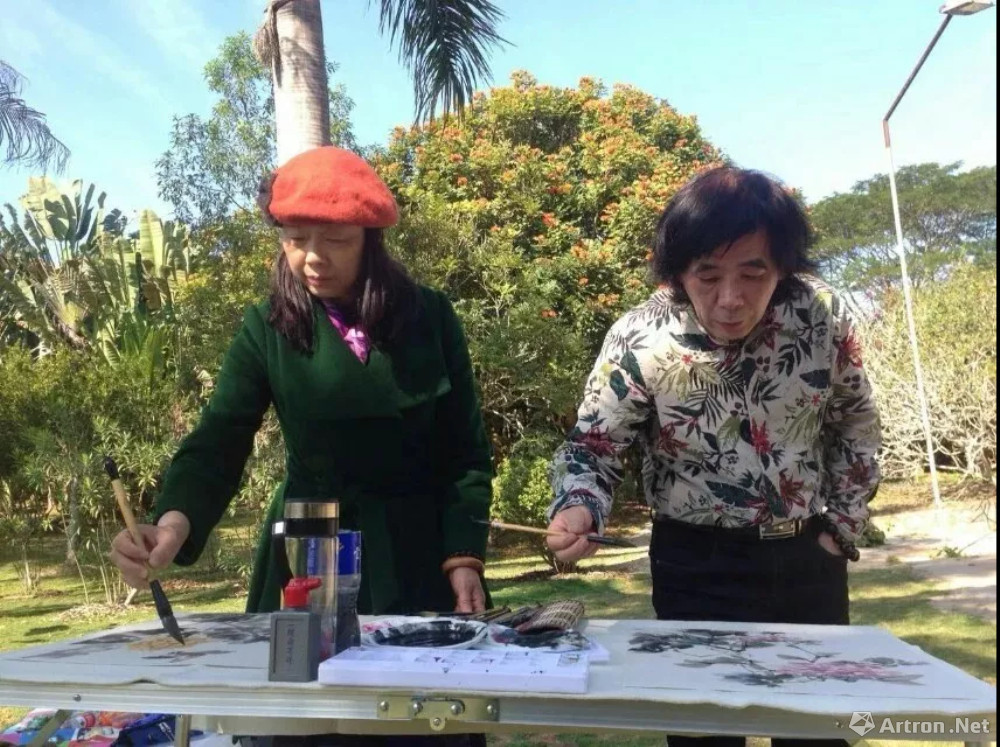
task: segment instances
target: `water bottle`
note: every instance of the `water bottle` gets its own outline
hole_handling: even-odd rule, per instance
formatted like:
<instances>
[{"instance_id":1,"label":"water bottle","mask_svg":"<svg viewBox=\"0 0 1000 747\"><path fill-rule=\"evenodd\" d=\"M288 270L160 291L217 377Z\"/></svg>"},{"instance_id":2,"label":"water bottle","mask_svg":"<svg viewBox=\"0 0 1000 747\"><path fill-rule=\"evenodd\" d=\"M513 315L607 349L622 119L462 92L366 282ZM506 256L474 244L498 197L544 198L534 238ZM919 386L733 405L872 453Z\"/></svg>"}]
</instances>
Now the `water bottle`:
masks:
<instances>
[{"instance_id":1,"label":"water bottle","mask_svg":"<svg viewBox=\"0 0 1000 747\"><path fill-rule=\"evenodd\" d=\"M338 543L338 579L337 583L338 597L337 604L336 653L360 645L360 627L357 611L357 603L361 580L361 531L340 530L337 535Z\"/></svg>"},{"instance_id":2,"label":"water bottle","mask_svg":"<svg viewBox=\"0 0 1000 747\"><path fill-rule=\"evenodd\" d=\"M320 616L321 628L320 650L322 659L332 656L336 649L337 593L338 574L337 570L339 515L339 504L335 501L320 499L289 499L285 503L283 520L275 523L272 529L272 538L280 540L284 553L287 570L292 578L320 578L321 586L313 590L309 597L309 609Z\"/></svg>"}]
</instances>

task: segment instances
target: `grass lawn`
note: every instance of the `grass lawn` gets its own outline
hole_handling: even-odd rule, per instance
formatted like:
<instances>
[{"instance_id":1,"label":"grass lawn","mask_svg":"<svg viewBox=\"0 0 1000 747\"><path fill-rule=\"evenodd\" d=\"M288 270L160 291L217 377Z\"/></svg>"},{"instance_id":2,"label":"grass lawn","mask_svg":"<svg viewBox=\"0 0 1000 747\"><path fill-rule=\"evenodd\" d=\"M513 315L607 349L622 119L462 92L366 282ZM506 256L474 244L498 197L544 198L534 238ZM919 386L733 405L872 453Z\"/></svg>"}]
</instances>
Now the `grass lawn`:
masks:
<instances>
[{"instance_id":1,"label":"grass lawn","mask_svg":"<svg viewBox=\"0 0 1000 747\"><path fill-rule=\"evenodd\" d=\"M88 575L89 605L78 574L66 570L61 563L62 542L55 535L33 545L31 561L38 576L36 588L27 594L13 558L0 555L0 650L7 650L76 636L156 616L147 592L138 595L132 606L112 608L100 603L104 597L100 575L95 571ZM853 621L858 624L882 626L900 638L988 682L996 683L996 626L983 620L938 610L928 602L936 587L931 581L917 579L904 564L852 574ZM645 549L607 549L585 563L583 572L555 576L534 553L529 542L498 548L488 565L488 576L495 604L515 606L561 598L579 599L585 603L589 618L652 618L648 575L615 569L644 555ZM244 591L224 575L199 567L171 570L162 580L176 612L234 611L243 609ZM492 738L490 743L510 747L533 744L622 747L664 744L660 736L627 737L623 736L542 735L522 736L506 735ZM926 504L926 499L912 500L912 488L889 486L884 515ZM0 727L18 720L25 710L0 707ZM633 530L641 529L644 515L639 510L629 515Z\"/></svg>"}]
</instances>

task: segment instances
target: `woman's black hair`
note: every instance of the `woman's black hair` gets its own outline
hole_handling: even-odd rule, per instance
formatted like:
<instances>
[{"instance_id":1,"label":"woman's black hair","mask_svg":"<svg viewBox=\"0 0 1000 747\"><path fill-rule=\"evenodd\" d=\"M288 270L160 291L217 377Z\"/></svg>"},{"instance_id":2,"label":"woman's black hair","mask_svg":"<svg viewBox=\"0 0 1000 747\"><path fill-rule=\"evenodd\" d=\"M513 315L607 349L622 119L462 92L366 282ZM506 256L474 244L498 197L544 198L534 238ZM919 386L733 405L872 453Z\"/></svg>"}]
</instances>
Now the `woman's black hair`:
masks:
<instances>
[{"instance_id":1,"label":"woman's black hair","mask_svg":"<svg viewBox=\"0 0 1000 747\"><path fill-rule=\"evenodd\" d=\"M374 345L384 346L394 342L416 315L420 301L417 287L402 265L390 257L385 247L382 229L365 228L362 265L354 290L352 305L345 310L367 334ZM292 272L283 250L279 248L272 275L269 322L297 351L312 354L314 331L314 299L302 283Z\"/></svg>"},{"instance_id":2,"label":"woman's black hair","mask_svg":"<svg viewBox=\"0 0 1000 747\"><path fill-rule=\"evenodd\" d=\"M783 185L761 172L722 165L702 172L680 189L668 203L658 222L651 264L652 273L658 283L667 283L677 301L688 302L680 278L695 260L711 254L721 247L727 247L740 238L758 231L766 232L771 257L782 276L772 298L772 303L782 303L803 286L799 275L815 272L815 265L807 253L814 239L803 206Z\"/></svg>"}]
</instances>

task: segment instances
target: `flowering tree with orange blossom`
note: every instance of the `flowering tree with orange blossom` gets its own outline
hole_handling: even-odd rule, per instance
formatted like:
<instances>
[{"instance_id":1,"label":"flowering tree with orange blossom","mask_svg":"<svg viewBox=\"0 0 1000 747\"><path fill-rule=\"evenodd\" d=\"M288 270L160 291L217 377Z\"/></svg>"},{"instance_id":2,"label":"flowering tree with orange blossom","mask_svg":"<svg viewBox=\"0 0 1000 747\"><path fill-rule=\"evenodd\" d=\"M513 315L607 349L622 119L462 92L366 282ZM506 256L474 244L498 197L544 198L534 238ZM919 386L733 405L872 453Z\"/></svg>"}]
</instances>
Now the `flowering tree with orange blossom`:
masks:
<instances>
[{"instance_id":1,"label":"flowering tree with orange blossom","mask_svg":"<svg viewBox=\"0 0 1000 747\"><path fill-rule=\"evenodd\" d=\"M521 439L544 431L558 437L572 418L584 378L609 326L626 310L648 296L647 260L657 217L671 196L695 173L722 161L721 152L704 138L694 117L680 114L667 103L625 84L608 90L598 81L584 77L575 89L541 85L527 72L514 72L509 85L476 94L460 116L395 130L388 145L374 153L376 166L398 198L404 218L390 240L393 249L420 279L448 291L465 321L493 441L502 457Z\"/></svg>"}]
</instances>

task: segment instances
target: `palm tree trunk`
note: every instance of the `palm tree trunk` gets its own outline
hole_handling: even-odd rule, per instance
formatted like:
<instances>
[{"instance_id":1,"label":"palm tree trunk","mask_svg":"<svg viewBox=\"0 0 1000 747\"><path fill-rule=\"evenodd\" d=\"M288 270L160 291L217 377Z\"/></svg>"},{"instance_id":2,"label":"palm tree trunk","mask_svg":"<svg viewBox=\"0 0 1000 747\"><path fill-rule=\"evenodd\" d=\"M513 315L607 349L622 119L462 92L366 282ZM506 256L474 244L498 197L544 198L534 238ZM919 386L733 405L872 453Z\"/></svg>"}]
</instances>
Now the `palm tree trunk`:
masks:
<instances>
[{"instance_id":1,"label":"palm tree trunk","mask_svg":"<svg viewBox=\"0 0 1000 747\"><path fill-rule=\"evenodd\" d=\"M323 39L322 17L319 0L272 0L256 41L256 47L262 62L271 67L274 87L277 149L278 166L301 152L330 143L329 95Z\"/></svg>"}]
</instances>

